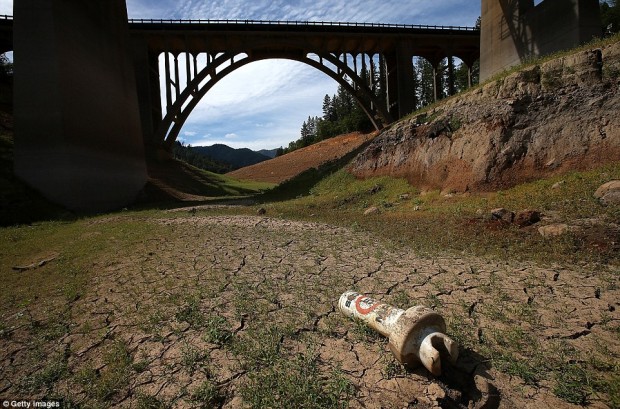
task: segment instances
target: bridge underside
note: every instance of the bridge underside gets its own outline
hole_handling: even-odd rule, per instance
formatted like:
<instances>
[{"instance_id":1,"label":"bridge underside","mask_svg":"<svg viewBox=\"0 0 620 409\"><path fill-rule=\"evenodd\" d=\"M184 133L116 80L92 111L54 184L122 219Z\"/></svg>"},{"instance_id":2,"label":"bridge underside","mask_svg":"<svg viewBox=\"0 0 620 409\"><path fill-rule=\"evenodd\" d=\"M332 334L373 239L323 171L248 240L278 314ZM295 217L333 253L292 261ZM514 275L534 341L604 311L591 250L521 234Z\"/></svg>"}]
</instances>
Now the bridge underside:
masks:
<instances>
[{"instance_id":1,"label":"bridge underside","mask_svg":"<svg viewBox=\"0 0 620 409\"><path fill-rule=\"evenodd\" d=\"M400 27L336 26L313 24L240 24L128 23L125 0L19 0L14 3L15 20L0 21L0 51L14 50L15 171L17 175L48 198L69 208L88 211L104 211L127 205L135 198L147 180L144 148L170 147L196 104L220 79L250 62L274 58L284 58L308 64L334 79L353 95L378 129L410 112L414 108L412 56L424 57L435 66L446 56L458 57L470 66L479 56L479 33L475 30ZM378 75L384 78L380 94L371 78ZM165 84L165 105L162 109L160 85ZM163 73L159 71L161 55L165 60ZM206 62L201 66L197 61L204 57Z\"/></svg>"},{"instance_id":2,"label":"bridge underside","mask_svg":"<svg viewBox=\"0 0 620 409\"><path fill-rule=\"evenodd\" d=\"M479 32L470 30L407 29L388 27L331 27L308 25L232 24L132 23L130 29L132 35L145 141L147 145L170 149L187 118L203 96L220 80L237 69L252 62L268 59L287 59L302 62L319 70L332 78L353 95L378 130L413 111L415 107L413 56L426 58L435 68L445 58L451 56L457 57L470 67L479 56ZM160 75L163 79L165 95L164 113L160 97ZM378 92L377 83L372 79L382 76L385 81L383 93ZM164 72L159 72L161 54L164 59Z\"/></svg>"}]
</instances>

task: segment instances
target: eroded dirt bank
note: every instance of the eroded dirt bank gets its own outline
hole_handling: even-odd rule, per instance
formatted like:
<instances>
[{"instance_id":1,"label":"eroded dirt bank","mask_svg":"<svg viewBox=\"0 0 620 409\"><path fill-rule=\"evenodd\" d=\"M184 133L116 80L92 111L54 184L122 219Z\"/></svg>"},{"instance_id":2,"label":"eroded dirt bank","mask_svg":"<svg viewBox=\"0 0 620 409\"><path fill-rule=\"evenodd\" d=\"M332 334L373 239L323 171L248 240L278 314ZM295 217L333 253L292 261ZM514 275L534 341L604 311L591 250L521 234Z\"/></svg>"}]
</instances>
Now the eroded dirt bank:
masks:
<instances>
[{"instance_id":1,"label":"eroded dirt bank","mask_svg":"<svg viewBox=\"0 0 620 409\"><path fill-rule=\"evenodd\" d=\"M353 408L447 407L568 408L572 385L581 381L575 370L593 363L607 365L620 360L618 274L612 267L578 266L544 268L533 264L486 261L465 256L424 258L363 233L327 225L251 216L209 216L200 211L184 210L141 221L156 226L148 237L135 240L131 246L116 250L112 241L107 252L95 253L86 292L60 309L67 295L51 295L46 301L16 307L4 320L0 344L0 391L2 396L59 396L84 407L248 407L294 407L315 394L317 400L303 402L322 407L347 400ZM422 303L442 313L448 321L450 335L461 342L461 354L455 368L449 368L437 379L422 369L407 372L394 361L385 341L342 315L335 308L340 293L353 288L403 308ZM87 243L116 218L85 221L78 239ZM596 408L609 407L608 395L588 392L582 399ZM59 266L53 259L38 268L50 273ZM60 258L66 249L48 242ZM565 368L566 380L561 377L557 368ZM61 311L63 326L56 328Z\"/></svg>"},{"instance_id":2,"label":"eroded dirt bank","mask_svg":"<svg viewBox=\"0 0 620 409\"><path fill-rule=\"evenodd\" d=\"M357 156L350 167L351 172L359 177L386 175L406 178L413 185L422 189L439 189L445 192L454 192L495 190L573 170L583 170L618 161L620 154L620 42L605 47L581 52L527 68L448 101L425 114L399 122L376 138L366 150Z\"/></svg>"}]
</instances>

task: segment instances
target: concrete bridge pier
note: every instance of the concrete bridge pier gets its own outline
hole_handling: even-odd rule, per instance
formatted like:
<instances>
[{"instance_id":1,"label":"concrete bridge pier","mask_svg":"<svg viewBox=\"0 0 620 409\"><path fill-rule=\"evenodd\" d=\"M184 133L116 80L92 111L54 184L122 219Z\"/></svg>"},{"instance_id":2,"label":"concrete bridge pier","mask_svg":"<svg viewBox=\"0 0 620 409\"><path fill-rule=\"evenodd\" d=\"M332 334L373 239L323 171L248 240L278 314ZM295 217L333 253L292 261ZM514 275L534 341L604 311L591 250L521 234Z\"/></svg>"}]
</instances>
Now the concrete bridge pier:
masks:
<instances>
[{"instance_id":1,"label":"concrete bridge pier","mask_svg":"<svg viewBox=\"0 0 620 409\"><path fill-rule=\"evenodd\" d=\"M412 61L413 54L406 46L400 46L393 52L384 55L385 60L387 79L387 105L389 114L394 118L402 118L415 110L414 77L414 73Z\"/></svg>"},{"instance_id":2,"label":"concrete bridge pier","mask_svg":"<svg viewBox=\"0 0 620 409\"><path fill-rule=\"evenodd\" d=\"M20 0L14 2L14 60L15 68L14 87L15 173L49 199L70 209L82 211L105 211L125 206L134 200L144 185L147 178L135 76L131 58L126 6L124 0Z\"/></svg>"},{"instance_id":3,"label":"concrete bridge pier","mask_svg":"<svg viewBox=\"0 0 620 409\"><path fill-rule=\"evenodd\" d=\"M136 83L144 145L147 152L155 150L160 147L161 143L157 137L157 131L163 117L161 102L160 85L159 60L159 55L155 52L150 50L145 41L141 38L134 38L132 43L133 49L133 63L136 74Z\"/></svg>"}]
</instances>

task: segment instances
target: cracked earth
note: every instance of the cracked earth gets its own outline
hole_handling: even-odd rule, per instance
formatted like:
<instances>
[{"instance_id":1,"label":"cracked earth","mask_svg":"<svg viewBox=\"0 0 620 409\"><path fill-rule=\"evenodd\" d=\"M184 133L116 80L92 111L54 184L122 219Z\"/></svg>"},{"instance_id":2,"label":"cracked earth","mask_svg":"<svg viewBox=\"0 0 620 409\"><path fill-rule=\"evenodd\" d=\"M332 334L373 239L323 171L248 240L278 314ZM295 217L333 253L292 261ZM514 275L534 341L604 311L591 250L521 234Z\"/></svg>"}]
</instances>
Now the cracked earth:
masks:
<instances>
[{"instance_id":1,"label":"cracked earth","mask_svg":"<svg viewBox=\"0 0 620 409\"><path fill-rule=\"evenodd\" d=\"M252 394L267 384L269 367L279 371L299 357L310 357L324 389L338 384L351 386L338 397L352 408L455 408L576 407L553 394L554 380L543 377L531 381L506 364L510 359L490 358L489 339L513 352L505 356L538 355L567 365L594 357L603 362L619 362L620 342L618 335L620 298L617 275L613 268L581 266L541 267L534 264L493 261L457 256L423 257L362 232L322 224L253 216L210 216L194 211L170 213L144 222L158 225L157 233L137 241L112 257L96 258L84 294L63 310L61 297L21 308L2 320L7 329L0 339L0 396L59 396L80 406L158 407L165 406L241 408L251 405ZM387 348L387 341L337 311L338 296L350 288L404 309L422 303L445 316L449 335L461 343L459 361L436 378L422 368L407 370L398 365ZM45 343L33 326L51 328L50 311L64 311L64 326ZM115 221L110 218L84 224L83 241L97 235L99 225ZM59 362L64 374L44 380L52 362ZM595 408L609 407L605 397L590 396L588 403ZM55 261L48 255L46 264L35 268L54 268ZM205 405L205 385L213 387ZM32 355L36 349L41 358L36 365Z\"/></svg>"}]
</instances>

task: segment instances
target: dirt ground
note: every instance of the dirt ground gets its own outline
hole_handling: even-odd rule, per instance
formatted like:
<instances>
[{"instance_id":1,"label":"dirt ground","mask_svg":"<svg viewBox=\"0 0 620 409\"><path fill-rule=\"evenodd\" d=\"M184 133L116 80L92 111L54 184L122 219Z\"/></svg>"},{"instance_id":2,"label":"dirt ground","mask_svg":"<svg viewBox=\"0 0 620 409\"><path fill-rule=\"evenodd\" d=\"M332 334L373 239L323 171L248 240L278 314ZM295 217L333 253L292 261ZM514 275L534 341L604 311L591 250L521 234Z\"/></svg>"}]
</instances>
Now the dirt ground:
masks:
<instances>
[{"instance_id":1,"label":"dirt ground","mask_svg":"<svg viewBox=\"0 0 620 409\"><path fill-rule=\"evenodd\" d=\"M228 173L232 177L263 182L280 183L292 178L293 177L312 167L317 167L326 162L341 158L375 137L378 133L362 134L358 132L337 136L297 150L282 156Z\"/></svg>"},{"instance_id":2,"label":"dirt ground","mask_svg":"<svg viewBox=\"0 0 620 409\"><path fill-rule=\"evenodd\" d=\"M0 396L60 397L80 407L306 407L291 397L295 389L304 389L303 400L318 390L323 399L329 395L354 408L495 408L575 407L553 394L553 378L529 383L526 376L513 376L515 371L493 366L485 350L485 339L502 335L507 348L539 349L545 360L569 363L594 357L617 364L620 350L618 333L620 298L617 276L611 268L594 270L588 266L550 267L475 259L463 256L424 258L358 231L314 223L290 221L267 217L214 215L193 208L170 212L142 222L157 225L155 232L110 256L95 258L84 295L72 300L57 331L53 319L63 298L55 297L17 309L11 316L3 317L4 327L0 343ZM441 313L447 319L449 335L461 342L460 357L454 367L448 366L441 377L434 377L422 368L407 370L398 365L387 348L387 341L337 311L339 295L350 288L403 308L423 303ZM85 221L79 239L86 242L97 235L101 226L117 222L112 218ZM588 396L589 408L608 408L606 397ZM62 249L37 268L51 272ZM287 378L297 383L286 389Z\"/></svg>"}]
</instances>

